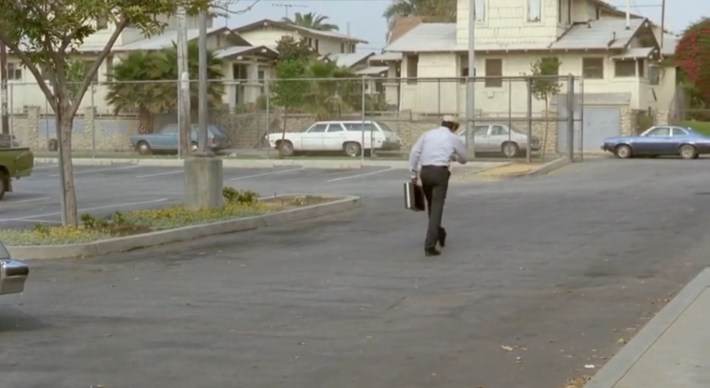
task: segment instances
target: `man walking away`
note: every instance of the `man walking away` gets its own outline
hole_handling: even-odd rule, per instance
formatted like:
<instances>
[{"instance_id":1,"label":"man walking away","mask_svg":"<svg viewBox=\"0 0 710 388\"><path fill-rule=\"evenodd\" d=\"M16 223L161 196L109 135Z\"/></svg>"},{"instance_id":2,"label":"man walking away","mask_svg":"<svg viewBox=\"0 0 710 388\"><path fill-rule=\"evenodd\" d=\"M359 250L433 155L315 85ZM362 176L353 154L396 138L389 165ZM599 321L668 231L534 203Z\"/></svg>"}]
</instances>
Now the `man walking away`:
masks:
<instances>
[{"instance_id":1,"label":"man walking away","mask_svg":"<svg viewBox=\"0 0 710 388\"><path fill-rule=\"evenodd\" d=\"M426 200L429 220L425 244L425 256L432 256L441 255L436 248L437 241L441 247L445 247L446 231L441 225L445 200L450 176L449 165L452 159L464 165L467 161L467 148L465 144L455 133L459 126L458 120L451 116L444 116L440 127L426 132L421 136L411 150L409 160L412 180L415 184L419 175ZM421 171L417 170L421 163Z\"/></svg>"}]
</instances>

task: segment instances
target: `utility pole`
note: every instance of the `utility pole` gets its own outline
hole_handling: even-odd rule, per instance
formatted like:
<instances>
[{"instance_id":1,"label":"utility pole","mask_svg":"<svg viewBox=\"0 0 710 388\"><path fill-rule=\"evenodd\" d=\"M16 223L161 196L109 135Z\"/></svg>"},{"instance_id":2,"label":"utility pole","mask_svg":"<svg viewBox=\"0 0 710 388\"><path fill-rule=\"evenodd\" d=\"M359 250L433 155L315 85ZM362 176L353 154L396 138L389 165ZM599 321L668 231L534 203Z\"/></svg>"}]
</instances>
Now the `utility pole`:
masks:
<instances>
[{"instance_id":1,"label":"utility pole","mask_svg":"<svg viewBox=\"0 0 710 388\"><path fill-rule=\"evenodd\" d=\"M207 148L208 135L207 126L208 102L207 73L207 11L202 11L199 16L199 79L198 92L199 96L198 117L199 124L198 133L198 150L192 154L192 157L186 158L184 163L185 169L184 185L186 196L186 205L192 209L217 209L223 207L224 203L223 190L223 166L222 159L215 156L213 152Z\"/></svg>"},{"instance_id":2,"label":"utility pole","mask_svg":"<svg viewBox=\"0 0 710 388\"><path fill-rule=\"evenodd\" d=\"M177 38L178 70L178 113L178 125L179 129L178 142L178 156L181 157L189 155L191 142L190 94L190 80L188 62L187 35L186 11L184 6L179 5L177 11L178 31Z\"/></svg>"},{"instance_id":3,"label":"utility pole","mask_svg":"<svg viewBox=\"0 0 710 388\"><path fill-rule=\"evenodd\" d=\"M662 0L662 4L661 27L660 47L661 55L661 59L663 56L662 54L664 46L665 28L665 22L666 4L666 0Z\"/></svg>"},{"instance_id":4,"label":"utility pole","mask_svg":"<svg viewBox=\"0 0 710 388\"><path fill-rule=\"evenodd\" d=\"M4 42L0 40L0 68L1 90L0 101L1 99L1 133L4 135L9 135L10 131L8 113L8 83L7 48ZM12 145L12 141L10 138L9 144Z\"/></svg>"},{"instance_id":5,"label":"utility pole","mask_svg":"<svg viewBox=\"0 0 710 388\"><path fill-rule=\"evenodd\" d=\"M475 8L475 0L469 0L469 9L468 18L469 22L468 41L468 70L467 85L466 124L465 128L467 128L466 144L473 158L475 158L475 141L474 137L475 105L475 26L476 19ZM469 145L469 139L473 143Z\"/></svg>"}]
</instances>

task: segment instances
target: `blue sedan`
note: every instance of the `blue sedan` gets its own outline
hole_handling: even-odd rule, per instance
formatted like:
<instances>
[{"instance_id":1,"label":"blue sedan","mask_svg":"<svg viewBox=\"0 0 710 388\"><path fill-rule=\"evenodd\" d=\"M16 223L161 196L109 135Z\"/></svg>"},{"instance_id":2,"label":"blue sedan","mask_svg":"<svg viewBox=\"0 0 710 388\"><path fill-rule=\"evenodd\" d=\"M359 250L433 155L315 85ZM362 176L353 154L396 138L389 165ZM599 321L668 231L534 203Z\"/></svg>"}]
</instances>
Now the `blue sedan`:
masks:
<instances>
[{"instance_id":1,"label":"blue sedan","mask_svg":"<svg viewBox=\"0 0 710 388\"><path fill-rule=\"evenodd\" d=\"M620 158L629 158L637 156L680 156L684 159L696 159L702 154L710 154L710 139L692 129L675 126L654 126L637 136L622 136L606 138L600 149L611 152Z\"/></svg>"}]
</instances>

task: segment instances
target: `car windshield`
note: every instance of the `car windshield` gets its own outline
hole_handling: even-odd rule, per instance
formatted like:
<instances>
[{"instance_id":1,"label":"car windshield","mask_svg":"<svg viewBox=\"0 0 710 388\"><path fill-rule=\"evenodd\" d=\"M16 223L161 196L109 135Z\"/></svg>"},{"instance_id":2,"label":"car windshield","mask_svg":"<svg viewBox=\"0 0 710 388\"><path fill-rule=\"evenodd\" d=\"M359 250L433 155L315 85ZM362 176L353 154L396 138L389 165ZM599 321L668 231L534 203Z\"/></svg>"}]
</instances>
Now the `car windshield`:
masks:
<instances>
[{"instance_id":1,"label":"car windshield","mask_svg":"<svg viewBox=\"0 0 710 388\"><path fill-rule=\"evenodd\" d=\"M11 257L9 253L1 241L0 244L0 259L10 259Z\"/></svg>"},{"instance_id":2,"label":"car windshield","mask_svg":"<svg viewBox=\"0 0 710 388\"><path fill-rule=\"evenodd\" d=\"M383 131L388 132L394 132L394 130L386 124L383 122L379 121L375 122L378 124Z\"/></svg>"}]
</instances>

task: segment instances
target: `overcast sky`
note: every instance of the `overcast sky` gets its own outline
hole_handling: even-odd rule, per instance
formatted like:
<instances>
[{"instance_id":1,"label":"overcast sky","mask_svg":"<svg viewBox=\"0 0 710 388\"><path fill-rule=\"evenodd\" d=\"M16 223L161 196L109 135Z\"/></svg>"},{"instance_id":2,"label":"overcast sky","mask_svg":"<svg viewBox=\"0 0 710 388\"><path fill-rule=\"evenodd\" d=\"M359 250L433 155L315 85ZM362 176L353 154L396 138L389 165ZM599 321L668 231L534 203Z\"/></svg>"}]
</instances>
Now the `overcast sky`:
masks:
<instances>
[{"instance_id":1,"label":"overcast sky","mask_svg":"<svg viewBox=\"0 0 710 388\"><path fill-rule=\"evenodd\" d=\"M250 11L241 15L232 15L228 23L228 27L235 27L266 18L279 20L288 14L291 18L297 12L305 13L312 12L329 17L331 22L340 26L340 31L346 33L349 25L350 34L370 43L359 45L359 49L370 51L380 51L385 45L387 26L382 14L392 0L259 0ZM690 24L698 20L703 16L710 17L710 0L667 0L666 11L666 28L680 34ZM646 16L660 24L662 0L630 0L631 12ZM242 9L252 4L254 0L240 0L236 5L232 5L232 9ZM611 0L607 2L623 9L626 7L626 0ZM219 20L218 25L225 22Z\"/></svg>"}]
</instances>

